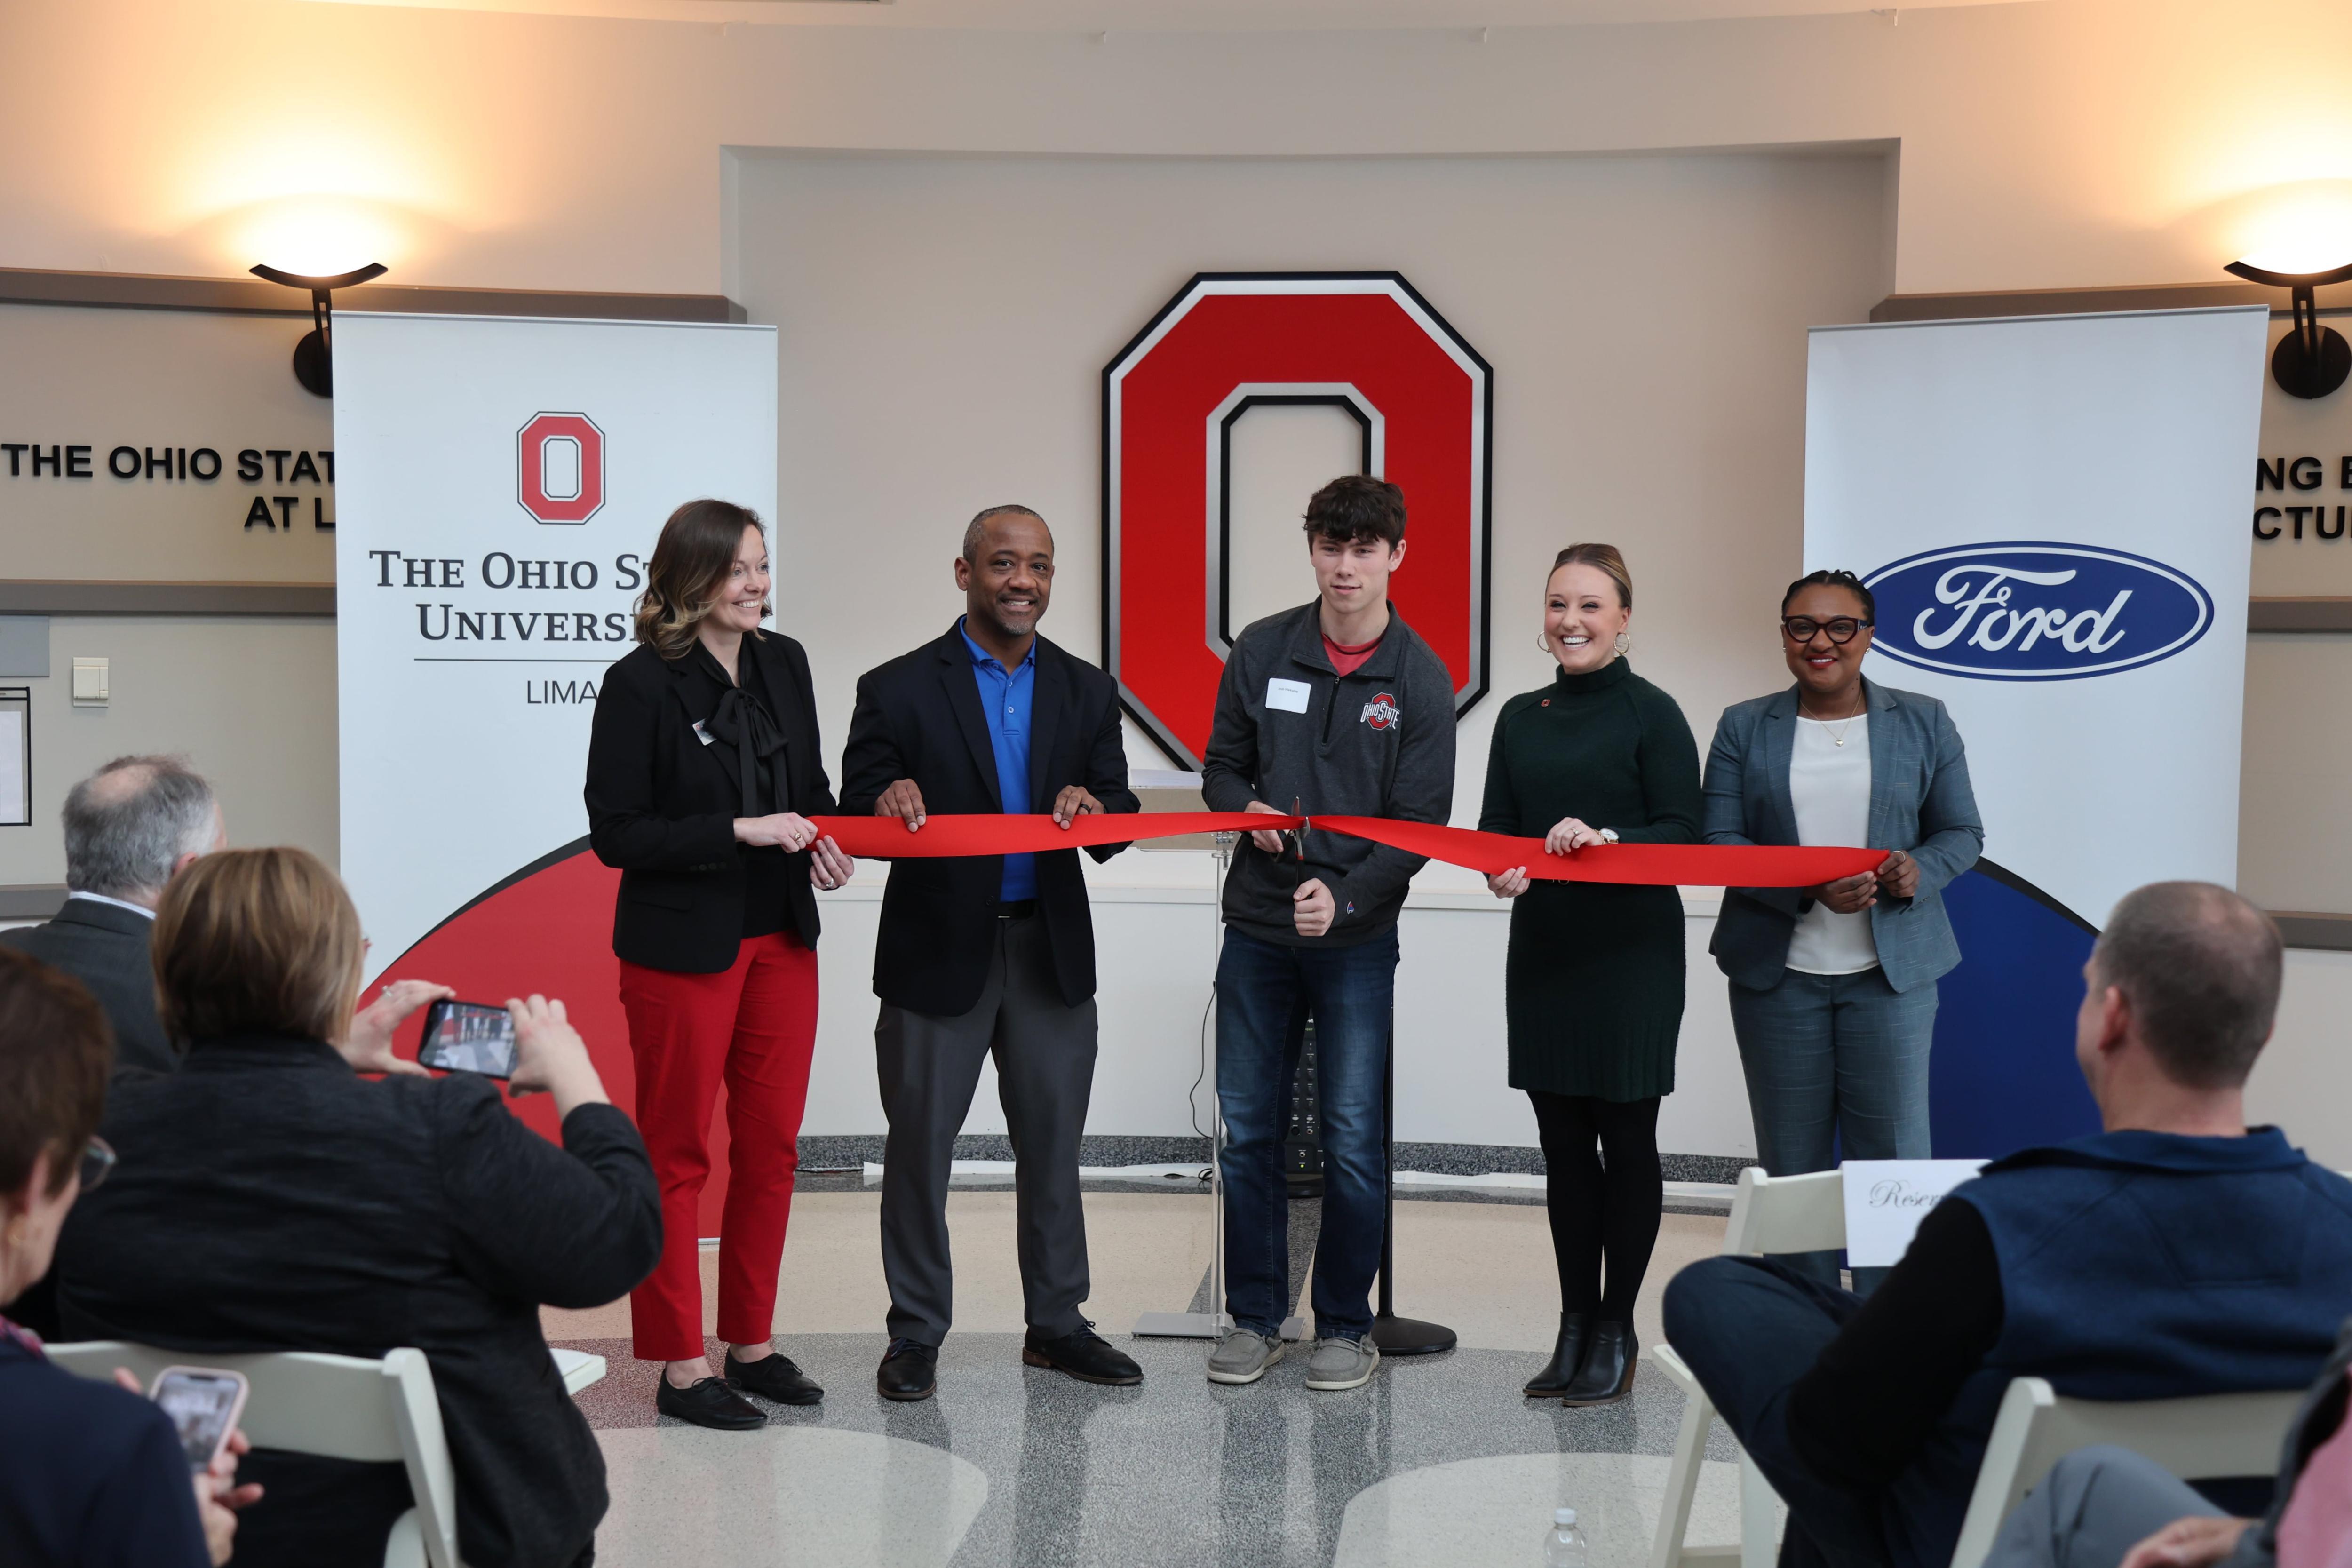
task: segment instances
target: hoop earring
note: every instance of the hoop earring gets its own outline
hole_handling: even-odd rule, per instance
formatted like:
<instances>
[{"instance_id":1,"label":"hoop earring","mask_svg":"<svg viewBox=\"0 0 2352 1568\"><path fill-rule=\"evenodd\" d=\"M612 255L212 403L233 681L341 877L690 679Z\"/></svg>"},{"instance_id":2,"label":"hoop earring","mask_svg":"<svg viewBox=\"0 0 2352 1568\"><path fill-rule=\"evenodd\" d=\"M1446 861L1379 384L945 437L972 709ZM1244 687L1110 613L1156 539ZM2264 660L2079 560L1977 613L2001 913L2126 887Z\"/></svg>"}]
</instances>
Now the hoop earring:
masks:
<instances>
[{"instance_id":1,"label":"hoop earring","mask_svg":"<svg viewBox=\"0 0 2352 1568\"><path fill-rule=\"evenodd\" d=\"M1548 632L1539 631L1538 637L1538 648L1548 654L1553 653L1550 638Z\"/></svg>"},{"instance_id":2,"label":"hoop earring","mask_svg":"<svg viewBox=\"0 0 2352 1568\"><path fill-rule=\"evenodd\" d=\"M1613 647L1615 655L1622 658L1629 652L1632 646L1632 640L1629 634L1621 631L1615 638Z\"/></svg>"}]
</instances>

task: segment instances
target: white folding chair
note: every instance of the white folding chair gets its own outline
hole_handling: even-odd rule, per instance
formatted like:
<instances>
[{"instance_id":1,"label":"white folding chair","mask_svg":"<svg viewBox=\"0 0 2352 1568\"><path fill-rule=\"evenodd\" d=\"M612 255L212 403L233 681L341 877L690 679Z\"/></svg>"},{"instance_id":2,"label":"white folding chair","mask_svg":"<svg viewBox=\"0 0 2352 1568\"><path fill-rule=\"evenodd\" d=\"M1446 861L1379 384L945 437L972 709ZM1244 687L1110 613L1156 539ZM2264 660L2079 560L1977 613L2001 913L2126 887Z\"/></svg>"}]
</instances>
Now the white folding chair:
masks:
<instances>
[{"instance_id":1,"label":"white folding chair","mask_svg":"<svg viewBox=\"0 0 2352 1568\"><path fill-rule=\"evenodd\" d=\"M2266 1475L2275 1471L2282 1442L2305 1393L2303 1389L2131 1402L2098 1402L2059 1397L2042 1378L2021 1377L2011 1381L1993 1427L1952 1560L1951 1568L1981 1568L2005 1518L2063 1455L2091 1445L2115 1445L2137 1452L2186 1480Z\"/></svg>"},{"instance_id":2,"label":"white folding chair","mask_svg":"<svg viewBox=\"0 0 2352 1568\"><path fill-rule=\"evenodd\" d=\"M1776 1496L1743 1448L1738 1455L1741 1530L1738 1546L1687 1547L1685 1540L1715 1411L1693 1373L1668 1343L1653 1347L1653 1363L1685 1393L1685 1402L1649 1568L1682 1568L1682 1564L1738 1559L1742 1568L1771 1568L1777 1557ZM1751 1166L1741 1172L1722 1250L1725 1257L1797 1253L1843 1247L1845 1238L1842 1171L1832 1171L1775 1178Z\"/></svg>"},{"instance_id":3,"label":"white folding chair","mask_svg":"<svg viewBox=\"0 0 2352 1568\"><path fill-rule=\"evenodd\" d=\"M464 1568L457 1552L454 1474L429 1365L418 1349L394 1349L381 1361L313 1352L281 1352L232 1355L173 1352L121 1341L47 1345L49 1359L77 1375L106 1381L117 1367L128 1368L144 1387L166 1365L193 1364L235 1370L247 1377L251 1393L239 1424L253 1445L363 1462L399 1462L405 1467L415 1506L396 1521L386 1547L384 1568Z\"/></svg>"},{"instance_id":4,"label":"white folding chair","mask_svg":"<svg viewBox=\"0 0 2352 1568\"><path fill-rule=\"evenodd\" d=\"M551 1353L568 1394L575 1396L583 1389L600 1381L606 1375L607 1363L604 1356L561 1347L551 1347Z\"/></svg>"}]
</instances>

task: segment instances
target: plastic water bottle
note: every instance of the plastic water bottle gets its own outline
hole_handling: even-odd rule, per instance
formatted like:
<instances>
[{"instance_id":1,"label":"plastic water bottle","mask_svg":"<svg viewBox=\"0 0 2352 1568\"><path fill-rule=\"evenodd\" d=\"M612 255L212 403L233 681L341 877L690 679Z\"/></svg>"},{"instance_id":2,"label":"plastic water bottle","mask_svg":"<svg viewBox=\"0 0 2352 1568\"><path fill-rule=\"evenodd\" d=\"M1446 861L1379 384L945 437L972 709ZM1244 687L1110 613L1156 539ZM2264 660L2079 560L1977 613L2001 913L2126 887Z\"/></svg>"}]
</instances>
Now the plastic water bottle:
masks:
<instances>
[{"instance_id":1,"label":"plastic water bottle","mask_svg":"<svg viewBox=\"0 0 2352 1568\"><path fill-rule=\"evenodd\" d=\"M1570 1508L1556 1509L1553 1527L1548 1531L1545 1539L1543 1559L1544 1568L1589 1568L1589 1551L1586 1538L1578 1527L1576 1511Z\"/></svg>"}]
</instances>

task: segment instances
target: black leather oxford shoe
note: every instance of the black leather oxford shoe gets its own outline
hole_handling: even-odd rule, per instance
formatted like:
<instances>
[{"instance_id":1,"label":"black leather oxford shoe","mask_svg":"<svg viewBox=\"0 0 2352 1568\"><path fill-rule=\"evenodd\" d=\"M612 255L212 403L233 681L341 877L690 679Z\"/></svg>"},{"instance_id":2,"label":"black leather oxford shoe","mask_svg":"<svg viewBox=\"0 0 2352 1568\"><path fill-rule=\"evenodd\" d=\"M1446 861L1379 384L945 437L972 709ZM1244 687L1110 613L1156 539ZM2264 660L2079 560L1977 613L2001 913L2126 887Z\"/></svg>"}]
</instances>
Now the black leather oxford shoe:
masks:
<instances>
[{"instance_id":1,"label":"black leather oxford shoe","mask_svg":"<svg viewBox=\"0 0 2352 1568\"><path fill-rule=\"evenodd\" d=\"M656 1411L699 1426L723 1430L746 1430L767 1426L767 1415L719 1378L705 1376L684 1389L672 1384L666 1375L657 1380Z\"/></svg>"},{"instance_id":2,"label":"black leather oxford shoe","mask_svg":"<svg viewBox=\"0 0 2352 1568\"><path fill-rule=\"evenodd\" d=\"M1141 1383L1143 1375L1139 1364L1096 1334L1089 1323L1064 1336L1045 1337L1034 1328L1028 1331L1021 1358L1026 1365L1059 1371L1082 1382L1125 1387Z\"/></svg>"},{"instance_id":3,"label":"black leather oxford shoe","mask_svg":"<svg viewBox=\"0 0 2352 1568\"><path fill-rule=\"evenodd\" d=\"M926 1399L935 1394L937 1348L902 1338L892 1340L877 1373L877 1393L886 1399L906 1402Z\"/></svg>"},{"instance_id":4,"label":"black leather oxford shoe","mask_svg":"<svg viewBox=\"0 0 2352 1568\"><path fill-rule=\"evenodd\" d=\"M722 1365L726 1383L735 1389L787 1405L812 1405L822 1401L824 1389L805 1375L792 1360L779 1353L751 1362L739 1361L730 1348Z\"/></svg>"},{"instance_id":5,"label":"black leather oxford shoe","mask_svg":"<svg viewBox=\"0 0 2352 1568\"><path fill-rule=\"evenodd\" d=\"M1580 1312L1562 1312L1552 1362L1524 1385L1523 1393L1528 1397L1557 1398L1567 1393L1582 1365L1591 1327L1591 1313Z\"/></svg>"}]
</instances>

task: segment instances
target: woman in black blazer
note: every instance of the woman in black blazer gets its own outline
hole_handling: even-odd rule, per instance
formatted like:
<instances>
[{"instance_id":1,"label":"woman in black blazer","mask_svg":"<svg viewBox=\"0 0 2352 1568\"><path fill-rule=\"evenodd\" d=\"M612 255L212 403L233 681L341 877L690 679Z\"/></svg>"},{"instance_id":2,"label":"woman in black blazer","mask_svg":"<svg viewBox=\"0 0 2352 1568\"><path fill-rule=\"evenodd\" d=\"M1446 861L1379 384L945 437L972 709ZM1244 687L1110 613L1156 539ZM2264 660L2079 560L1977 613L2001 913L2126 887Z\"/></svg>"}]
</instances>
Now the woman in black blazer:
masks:
<instances>
[{"instance_id":1,"label":"woman in black blazer","mask_svg":"<svg viewBox=\"0 0 2352 1568\"><path fill-rule=\"evenodd\" d=\"M755 514L728 502L700 499L668 518L652 555L635 623L639 647L607 670L594 712L584 795L594 853L622 873L613 934L636 1073L635 1111L661 1187L665 1243L660 1265L631 1298L635 1355L668 1363L656 1392L658 1410L698 1425L736 1430L765 1426L767 1416L737 1390L791 1405L816 1404L823 1391L769 1342L817 1017L819 923L813 889L846 882L853 864L806 819L835 807L822 760L808 662L797 641L759 629L770 612L766 536ZM706 1135L721 1079L729 1087L730 1182L721 1224L717 1331L731 1347L717 1377L705 1359L698 1241L699 1199L710 1167Z\"/></svg>"}]
</instances>

